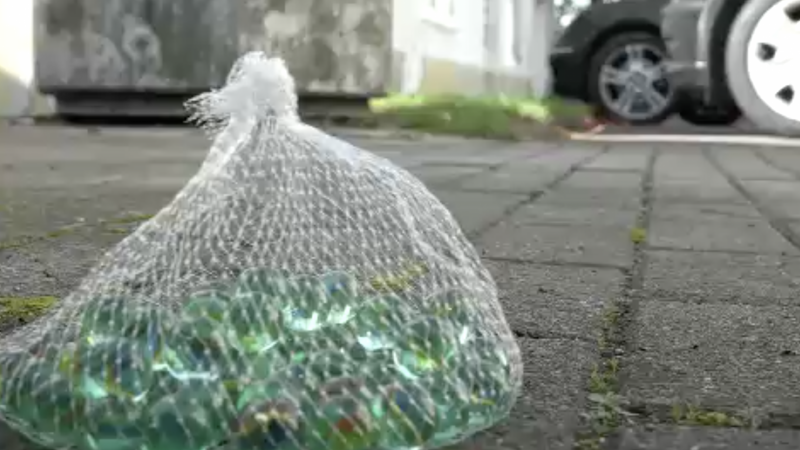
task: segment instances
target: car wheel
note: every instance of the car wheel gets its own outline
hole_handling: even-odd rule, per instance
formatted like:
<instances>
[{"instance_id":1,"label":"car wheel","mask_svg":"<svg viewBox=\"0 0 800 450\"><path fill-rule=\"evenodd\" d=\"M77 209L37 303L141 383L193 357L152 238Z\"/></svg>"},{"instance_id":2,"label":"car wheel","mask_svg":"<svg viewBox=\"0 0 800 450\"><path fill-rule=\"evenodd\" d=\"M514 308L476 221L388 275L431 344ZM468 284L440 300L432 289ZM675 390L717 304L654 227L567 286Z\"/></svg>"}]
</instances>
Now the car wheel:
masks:
<instances>
[{"instance_id":1,"label":"car wheel","mask_svg":"<svg viewBox=\"0 0 800 450\"><path fill-rule=\"evenodd\" d=\"M736 106L708 106L695 102L691 102L678 108L678 114L681 119L693 125L708 126L726 126L734 124L742 115L741 111Z\"/></svg>"},{"instance_id":2,"label":"car wheel","mask_svg":"<svg viewBox=\"0 0 800 450\"><path fill-rule=\"evenodd\" d=\"M800 57L796 49L800 35L800 0L765 0L748 2L739 13L732 27L726 48L726 72L730 90L747 117L757 126L763 130L785 135L800 135Z\"/></svg>"},{"instance_id":3,"label":"car wheel","mask_svg":"<svg viewBox=\"0 0 800 450\"><path fill-rule=\"evenodd\" d=\"M658 37L645 32L630 32L616 35L603 44L593 57L590 64L588 84L589 101L598 108L600 113L611 121L632 124L653 124L662 122L674 112L675 98L674 92L667 79L664 66L665 54L664 42Z\"/></svg>"}]
</instances>

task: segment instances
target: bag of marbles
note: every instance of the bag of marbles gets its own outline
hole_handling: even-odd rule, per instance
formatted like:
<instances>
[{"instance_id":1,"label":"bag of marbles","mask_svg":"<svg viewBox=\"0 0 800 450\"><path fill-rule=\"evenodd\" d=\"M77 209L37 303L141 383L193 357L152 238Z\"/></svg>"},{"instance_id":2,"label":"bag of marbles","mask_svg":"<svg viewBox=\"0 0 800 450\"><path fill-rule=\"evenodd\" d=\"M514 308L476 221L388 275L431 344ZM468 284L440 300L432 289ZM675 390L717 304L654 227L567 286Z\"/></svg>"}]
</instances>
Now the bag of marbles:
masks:
<instances>
[{"instance_id":1,"label":"bag of marbles","mask_svg":"<svg viewBox=\"0 0 800 450\"><path fill-rule=\"evenodd\" d=\"M107 253L76 289L44 317L0 340L0 418L30 439L47 447L93 450L199 450L217 448L236 450L387 450L443 447L500 421L509 411L521 386L521 356L498 301L495 283L447 209L415 177L384 159L325 134L299 120L294 83L282 60L257 52L245 54L234 66L225 86L188 102L194 118L215 140L197 173L165 208Z\"/></svg>"}]
</instances>

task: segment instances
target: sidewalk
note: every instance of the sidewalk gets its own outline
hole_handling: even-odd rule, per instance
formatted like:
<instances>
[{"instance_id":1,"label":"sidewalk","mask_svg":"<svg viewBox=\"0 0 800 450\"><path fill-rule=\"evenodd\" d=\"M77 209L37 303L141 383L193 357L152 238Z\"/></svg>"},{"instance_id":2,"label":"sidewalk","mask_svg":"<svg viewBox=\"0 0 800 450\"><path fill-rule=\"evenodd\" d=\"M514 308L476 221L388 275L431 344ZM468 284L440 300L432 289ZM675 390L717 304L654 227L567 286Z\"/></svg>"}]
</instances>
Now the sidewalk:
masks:
<instances>
[{"instance_id":1,"label":"sidewalk","mask_svg":"<svg viewBox=\"0 0 800 450\"><path fill-rule=\"evenodd\" d=\"M654 450L758 449L795 450L800 446L800 148L628 143L517 144L451 140L412 141L371 138L354 142L388 157L418 175L453 212L484 257L499 286L504 307L525 356L525 389L508 421L457 447L461 450L559 450L563 449ZM62 296L71 290L98 256L167 202L195 171L209 144L197 133L85 132L17 127L0 129L0 297ZM0 312L0 330L17 325ZM3 446L4 450L31 448L23 443ZM0 429L0 441L7 445L13 438Z\"/></svg>"}]
</instances>

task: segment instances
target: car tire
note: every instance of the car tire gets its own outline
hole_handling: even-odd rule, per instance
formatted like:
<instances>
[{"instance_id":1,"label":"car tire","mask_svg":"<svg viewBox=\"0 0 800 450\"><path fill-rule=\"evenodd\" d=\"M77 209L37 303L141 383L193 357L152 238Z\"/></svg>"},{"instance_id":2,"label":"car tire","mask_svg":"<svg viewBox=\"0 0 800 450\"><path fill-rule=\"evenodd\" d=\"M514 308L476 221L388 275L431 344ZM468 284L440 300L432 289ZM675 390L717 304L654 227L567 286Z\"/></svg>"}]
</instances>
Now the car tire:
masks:
<instances>
[{"instance_id":1,"label":"car tire","mask_svg":"<svg viewBox=\"0 0 800 450\"><path fill-rule=\"evenodd\" d=\"M589 65L587 85L587 95L589 103L596 108L599 116L613 123L635 125L646 125L659 124L675 113L675 94L671 95L665 108L659 113L649 117L640 119L633 119L621 116L612 110L604 101L600 91L600 77L602 69L608 59L621 48L631 44L643 44L659 50L662 55L666 55L665 45L662 39L654 34L643 32L625 32L614 36L607 40L592 57Z\"/></svg>"},{"instance_id":2,"label":"car tire","mask_svg":"<svg viewBox=\"0 0 800 450\"><path fill-rule=\"evenodd\" d=\"M681 106L678 110L678 114L681 119L690 124L701 126L728 126L733 124L741 118L742 114L738 107L733 106L723 107L713 107L704 105L698 102L691 102Z\"/></svg>"},{"instance_id":3,"label":"car tire","mask_svg":"<svg viewBox=\"0 0 800 450\"><path fill-rule=\"evenodd\" d=\"M780 0L749 1L738 14L732 26L726 47L726 76L730 90L737 104L743 107L744 113L759 129L781 135L792 136L800 136L800 121L794 120L779 113L769 106L758 94L750 77L748 69L748 56L749 42L756 27L764 14Z\"/></svg>"}]
</instances>

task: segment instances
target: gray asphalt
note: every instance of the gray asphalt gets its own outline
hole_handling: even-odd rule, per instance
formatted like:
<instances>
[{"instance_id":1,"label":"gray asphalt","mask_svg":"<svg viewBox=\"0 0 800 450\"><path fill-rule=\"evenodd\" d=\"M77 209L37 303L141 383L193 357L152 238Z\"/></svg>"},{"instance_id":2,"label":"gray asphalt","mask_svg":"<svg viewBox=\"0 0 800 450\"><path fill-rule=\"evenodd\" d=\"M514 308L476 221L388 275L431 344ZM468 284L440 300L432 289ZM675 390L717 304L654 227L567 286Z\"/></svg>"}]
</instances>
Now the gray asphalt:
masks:
<instances>
[{"instance_id":1,"label":"gray asphalt","mask_svg":"<svg viewBox=\"0 0 800 450\"><path fill-rule=\"evenodd\" d=\"M418 176L448 206L479 250L498 283L503 306L525 356L524 391L509 420L457 447L463 450L550 450L575 448L687 450L732 449L797 450L800 440L800 148L680 143L503 143L449 139L414 140L344 135L344 139L392 159ZM107 129L89 131L56 127L0 127L0 298L67 294L99 255L136 226L136 217L158 211L197 169L209 146L203 137L189 130ZM31 447L0 431L4 450ZM610 410L617 426L596 431ZM607 387L598 389L597 376L612 374Z\"/></svg>"}]
</instances>

